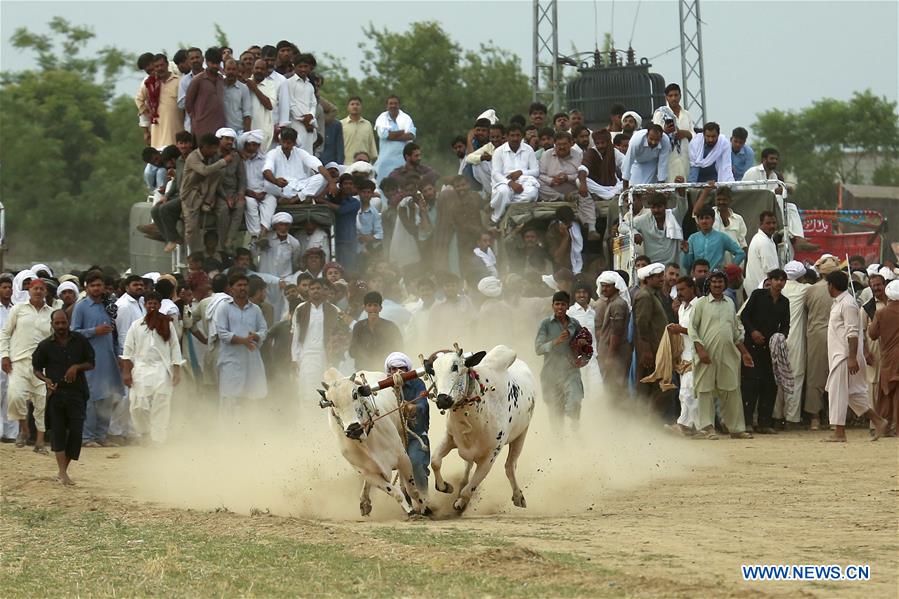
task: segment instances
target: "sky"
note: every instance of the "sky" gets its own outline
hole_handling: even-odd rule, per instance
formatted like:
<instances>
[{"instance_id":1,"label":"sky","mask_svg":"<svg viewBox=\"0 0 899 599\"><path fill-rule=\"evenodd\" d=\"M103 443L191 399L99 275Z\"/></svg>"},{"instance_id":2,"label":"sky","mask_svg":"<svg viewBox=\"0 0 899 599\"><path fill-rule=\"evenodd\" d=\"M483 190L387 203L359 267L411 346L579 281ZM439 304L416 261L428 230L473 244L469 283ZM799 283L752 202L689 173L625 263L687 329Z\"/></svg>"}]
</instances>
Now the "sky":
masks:
<instances>
[{"instance_id":1,"label":"sky","mask_svg":"<svg viewBox=\"0 0 899 599\"><path fill-rule=\"evenodd\" d=\"M22 70L32 66L32 56L12 48L8 40L18 26L43 33L51 16L62 16L74 24L90 26L98 36L92 49L111 44L135 53L165 50L170 54L181 44L205 47L214 43L214 22L222 27L237 52L254 43L262 45L286 38L295 42L302 50L342 57L352 74L360 71L362 28L370 23L379 28L404 31L414 21L435 20L463 47L475 48L486 40L517 55L529 76L533 65L533 2L520 0L467 2L457 1L375 2L331 0L327 2L229 2L159 2L0 1L0 6L0 69ZM708 119L718 121L726 132L737 126L750 127L757 113L774 108L798 109L824 97L848 100L854 91L870 90L896 102L899 84L899 2L741 1L703 0L701 8ZM670 82L681 81L678 3L672 0L648 2L558 0L559 53L590 51L605 32L612 32L616 47L626 48L630 41L640 57L652 58L653 69ZM140 81L137 71L117 82L117 92L133 94Z\"/></svg>"}]
</instances>

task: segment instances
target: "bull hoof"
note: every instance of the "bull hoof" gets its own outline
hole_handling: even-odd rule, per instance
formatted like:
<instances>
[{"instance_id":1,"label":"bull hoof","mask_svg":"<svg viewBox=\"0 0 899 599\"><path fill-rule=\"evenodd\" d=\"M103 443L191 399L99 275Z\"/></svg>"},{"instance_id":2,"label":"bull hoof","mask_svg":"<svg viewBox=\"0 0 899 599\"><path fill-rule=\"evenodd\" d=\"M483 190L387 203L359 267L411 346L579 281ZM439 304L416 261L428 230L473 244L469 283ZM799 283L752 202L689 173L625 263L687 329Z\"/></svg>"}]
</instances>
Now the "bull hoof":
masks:
<instances>
[{"instance_id":1,"label":"bull hoof","mask_svg":"<svg viewBox=\"0 0 899 599\"><path fill-rule=\"evenodd\" d=\"M516 507L524 508L528 507L523 493L519 491L519 492L513 495L512 499L513 503Z\"/></svg>"},{"instance_id":2,"label":"bull hoof","mask_svg":"<svg viewBox=\"0 0 899 599\"><path fill-rule=\"evenodd\" d=\"M453 506L457 513L463 513L467 506L467 501L460 498L454 502Z\"/></svg>"},{"instance_id":3,"label":"bull hoof","mask_svg":"<svg viewBox=\"0 0 899 599\"><path fill-rule=\"evenodd\" d=\"M370 501L366 501L364 502L360 502L360 512L362 516L369 516L372 510L372 505Z\"/></svg>"},{"instance_id":4,"label":"bull hoof","mask_svg":"<svg viewBox=\"0 0 899 599\"><path fill-rule=\"evenodd\" d=\"M439 492L449 494L453 494L454 490L453 486L449 483L445 481L444 480L444 484L443 488L438 487L440 486L435 485L435 489Z\"/></svg>"},{"instance_id":5,"label":"bull hoof","mask_svg":"<svg viewBox=\"0 0 899 599\"><path fill-rule=\"evenodd\" d=\"M418 512L412 511L407 514L407 520L412 521L416 521L425 520L426 518L424 515Z\"/></svg>"}]
</instances>

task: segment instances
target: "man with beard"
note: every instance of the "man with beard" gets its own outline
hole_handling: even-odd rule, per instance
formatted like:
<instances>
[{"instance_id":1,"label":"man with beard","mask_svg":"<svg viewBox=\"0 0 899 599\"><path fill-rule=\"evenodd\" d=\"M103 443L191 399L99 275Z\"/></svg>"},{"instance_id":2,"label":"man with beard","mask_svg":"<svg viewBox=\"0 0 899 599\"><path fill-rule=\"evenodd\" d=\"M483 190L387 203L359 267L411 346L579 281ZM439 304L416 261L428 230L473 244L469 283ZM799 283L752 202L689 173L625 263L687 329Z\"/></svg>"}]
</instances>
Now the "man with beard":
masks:
<instances>
[{"instance_id":1,"label":"man with beard","mask_svg":"<svg viewBox=\"0 0 899 599\"><path fill-rule=\"evenodd\" d=\"M225 122L224 103L224 80L220 74L221 58L221 51L215 47L211 47L205 52L206 69L193 77L187 90L185 101L185 108L191 119L192 132L198 139L205 134L213 133L223 126Z\"/></svg>"},{"instance_id":2,"label":"man with beard","mask_svg":"<svg viewBox=\"0 0 899 599\"><path fill-rule=\"evenodd\" d=\"M595 323L596 327L595 333L600 371L604 383L612 387L609 393L611 397L619 397L627 390L627 375L631 359L632 348L628 340L628 325L630 317L630 298L626 284L621 276L616 271L606 271L601 273L597 280L601 297L597 302Z\"/></svg>"},{"instance_id":3,"label":"man with beard","mask_svg":"<svg viewBox=\"0 0 899 599\"><path fill-rule=\"evenodd\" d=\"M261 59L254 61L252 68L252 77L246 79L246 84L251 96L250 102L251 108L251 124L253 129L261 131L262 138L259 142L259 149L263 154L271 148L274 134L275 117L278 113L278 88L280 81L274 76L266 60Z\"/></svg>"},{"instance_id":4,"label":"man with beard","mask_svg":"<svg viewBox=\"0 0 899 599\"><path fill-rule=\"evenodd\" d=\"M70 331L69 323L64 310L55 310L52 315L53 336L40 342L34 352L31 359L34 376L46 385L47 397L47 420L49 424L52 450L55 454L58 468L57 478L63 485L70 486L75 484L68 475L68 466L72 460L78 460L81 449L82 432L85 416L85 406L89 392L84 372L94 368L94 354L90 343L81 335Z\"/></svg>"},{"instance_id":5,"label":"man with beard","mask_svg":"<svg viewBox=\"0 0 899 599\"><path fill-rule=\"evenodd\" d=\"M159 313L162 298L158 293L150 292L145 297L146 316L132 324L127 333L122 355L124 384L129 388L130 411L135 432L141 436L141 443L161 444L167 440L173 390L180 382L180 368L183 363L179 340L172 318Z\"/></svg>"},{"instance_id":6,"label":"man with beard","mask_svg":"<svg viewBox=\"0 0 899 599\"><path fill-rule=\"evenodd\" d=\"M489 126L488 133L488 141L480 146L465 157L466 167L471 166L471 176L481 185L482 189L490 189L492 185L491 178L492 156L496 149L505 143L505 128L500 122Z\"/></svg>"},{"instance_id":7,"label":"man with beard","mask_svg":"<svg viewBox=\"0 0 899 599\"><path fill-rule=\"evenodd\" d=\"M224 88L223 99L225 119L225 127L232 129L239 135L244 131L250 130L252 113L251 96L248 86L243 81L239 80L239 65L233 58L224 61Z\"/></svg>"}]
</instances>

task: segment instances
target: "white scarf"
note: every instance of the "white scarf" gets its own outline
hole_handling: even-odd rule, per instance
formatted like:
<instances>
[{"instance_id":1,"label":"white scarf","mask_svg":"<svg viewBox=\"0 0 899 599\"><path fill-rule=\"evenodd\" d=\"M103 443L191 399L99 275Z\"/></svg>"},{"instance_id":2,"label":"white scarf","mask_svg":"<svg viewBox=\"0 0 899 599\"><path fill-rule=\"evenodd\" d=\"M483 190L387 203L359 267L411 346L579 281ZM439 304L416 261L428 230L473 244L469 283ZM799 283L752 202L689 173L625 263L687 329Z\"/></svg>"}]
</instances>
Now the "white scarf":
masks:
<instances>
[{"instance_id":1,"label":"white scarf","mask_svg":"<svg viewBox=\"0 0 899 599\"><path fill-rule=\"evenodd\" d=\"M684 240L683 231L681 225L677 220L672 209L666 209L665 214L665 218L663 226L666 238L674 240Z\"/></svg>"},{"instance_id":2,"label":"white scarf","mask_svg":"<svg viewBox=\"0 0 899 599\"><path fill-rule=\"evenodd\" d=\"M573 221L569 228L571 240L570 253L570 259L572 266L572 272L575 274L579 274L583 268L583 259L581 253L583 249L583 240L579 224Z\"/></svg>"},{"instance_id":3,"label":"white scarf","mask_svg":"<svg viewBox=\"0 0 899 599\"><path fill-rule=\"evenodd\" d=\"M479 248L477 246L473 251L475 255L479 257L493 277L498 277L498 272L496 266L496 258L492 248L488 247L486 253Z\"/></svg>"},{"instance_id":4,"label":"white scarf","mask_svg":"<svg viewBox=\"0 0 899 599\"><path fill-rule=\"evenodd\" d=\"M725 152L731 152L730 142L723 135L719 135L718 140L714 148L705 157L703 155L705 144L704 134L695 134L690 143L690 150L689 154L691 167L706 168L715 164L723 157Z\"/></svg>"},{"instance_id":5,"label":"white scarf","mask_svg":"<svg viewBox=\"0 0 899 599\"><path fill-rule=\"evenodd\" d=\"M27 269L16 274L13 280L13 286L12 284L13 293L11 299L12 303L15 304L25 303L29 301L30 296L27 289L23 289L24 280L38 278L34 271Z\"/></svg>"},{"instance_id":6,"label":"white scarf","mask_svg":"<svg viewBox=\"0 0 899 599\"><path fill-rule=\"evenodd\" d=\"M217 337L217 332L214 318L216 309L221 305L225 303L233 303L233 298L226 293L218 292L213 295L206 309L203 319L207 321L207 340L210 345L214 342Z\"/></svg>"},{"instance_id":7,"label":"white scarf","mask_svg":"<svg viewBox=\"0 0 899 599\"><path fill-rule=\"evenodd\" d=\"M395 120L398 129L409 133L413 125L412 118L406 113L401 110L400 109ZM386 111L381 113L376 120L375 129L391 130L391 121L389 113Z\"/></svg>"}]
</instances>

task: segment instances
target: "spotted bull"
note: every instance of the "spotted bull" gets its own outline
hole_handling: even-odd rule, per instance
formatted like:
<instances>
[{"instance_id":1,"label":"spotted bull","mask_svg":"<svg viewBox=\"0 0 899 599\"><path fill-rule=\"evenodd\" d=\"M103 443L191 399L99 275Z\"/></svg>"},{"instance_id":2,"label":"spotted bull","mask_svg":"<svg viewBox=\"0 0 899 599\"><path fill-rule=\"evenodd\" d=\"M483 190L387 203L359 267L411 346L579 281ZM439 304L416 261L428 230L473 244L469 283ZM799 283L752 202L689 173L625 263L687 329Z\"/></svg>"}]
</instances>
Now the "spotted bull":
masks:
<instances>
[{"instance_id":1,"label":"spotted bull","mask_svg":"<svg viewBox=\"0 0 899 599\"><path fill-rule=\"evenodd\" d=\"M460 512L466 508L473 494L488 474L504 445L510 446L504 468L513 490L512 501L517 507L526 507L526 501L516 479L517 461L521 453L535 405L536 383L531 370L509 347L498 345L488 352L481 352L465 357L460 350L439 355L432 363L437 407L448 411L447 434L433 455L431 465L434 474L436 491L453 494L453 487L441 477L441 461L452 449L457 449L460 456L467 464L459 495L453 506ZM476 463L475 471L469 480L471 469Z\"/></svg>"}]
</instances>

